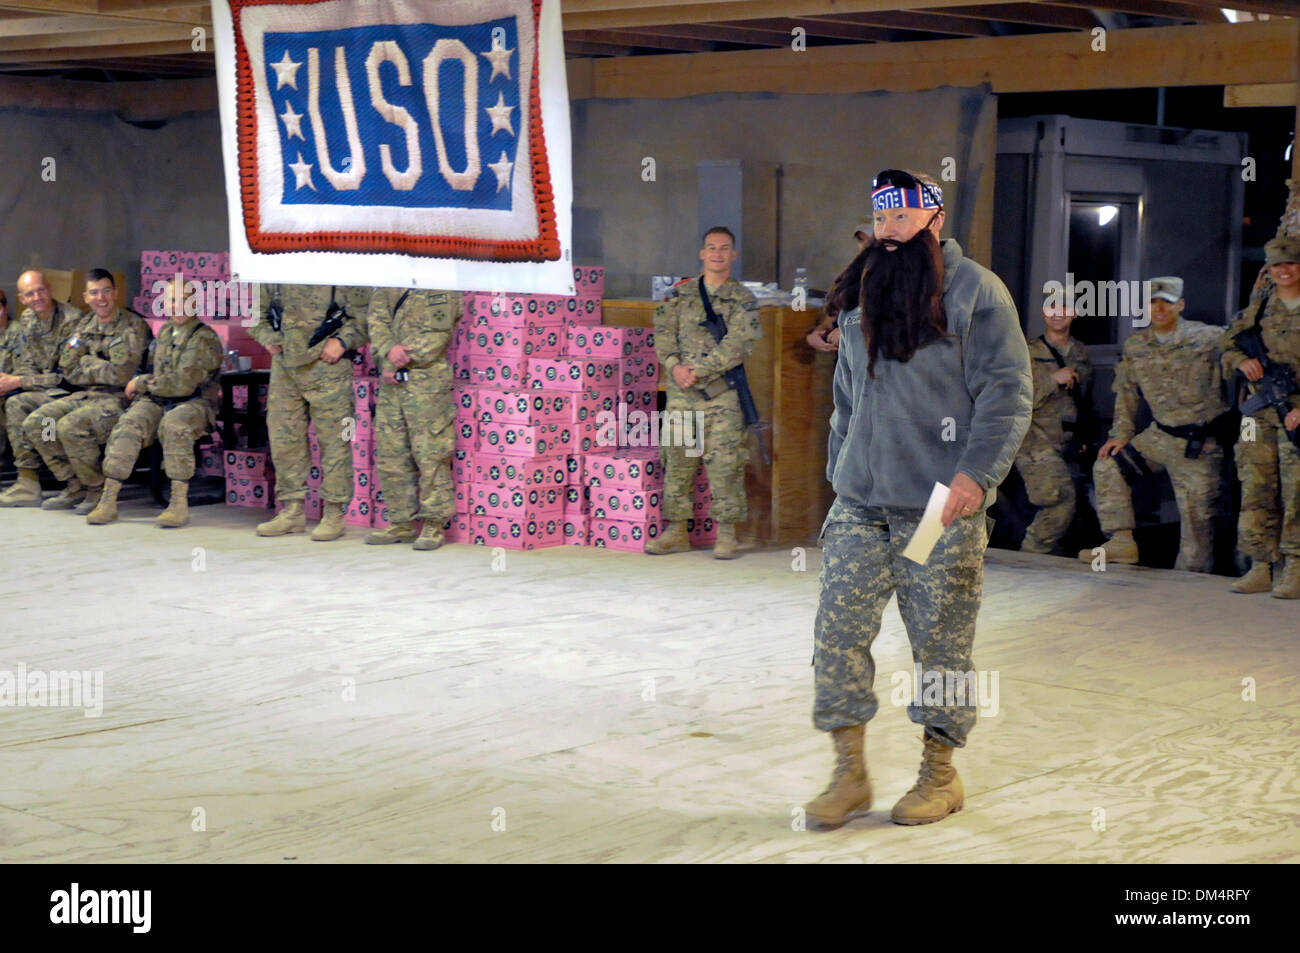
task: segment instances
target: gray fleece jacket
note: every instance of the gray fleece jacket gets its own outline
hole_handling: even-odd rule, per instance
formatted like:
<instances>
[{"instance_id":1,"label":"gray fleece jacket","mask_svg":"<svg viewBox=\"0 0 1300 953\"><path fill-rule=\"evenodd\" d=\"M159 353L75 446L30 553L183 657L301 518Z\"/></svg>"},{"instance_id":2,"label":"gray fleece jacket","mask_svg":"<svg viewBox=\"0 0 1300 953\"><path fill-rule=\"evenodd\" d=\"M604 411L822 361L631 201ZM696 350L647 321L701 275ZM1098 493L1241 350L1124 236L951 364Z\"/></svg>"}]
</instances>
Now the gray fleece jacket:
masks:
<instances>
[{"instance_id":1,"label":"gray fleece jacket","mask_svg":"<svg viewBox=\"0 0 1300 953\"><path fill-rule=\"evenodd\" d=\"M996 499L996 488L1008 473L1031 421L1033 389L1028 349L1012 299L1001 280L989 270L964 256L956 240L942 242L944 266L943 302L950 338L938 339L919 349L907 363L877 359L874 380L867 373L868 354L861 330L860 307L840 317L842 336L834 383L834 407L829 436L828 478L841 501L860 506L925 507L935 482L949 485L956 472L965 473L985 490L984 509Z\"/></svg>"}]
</instances>

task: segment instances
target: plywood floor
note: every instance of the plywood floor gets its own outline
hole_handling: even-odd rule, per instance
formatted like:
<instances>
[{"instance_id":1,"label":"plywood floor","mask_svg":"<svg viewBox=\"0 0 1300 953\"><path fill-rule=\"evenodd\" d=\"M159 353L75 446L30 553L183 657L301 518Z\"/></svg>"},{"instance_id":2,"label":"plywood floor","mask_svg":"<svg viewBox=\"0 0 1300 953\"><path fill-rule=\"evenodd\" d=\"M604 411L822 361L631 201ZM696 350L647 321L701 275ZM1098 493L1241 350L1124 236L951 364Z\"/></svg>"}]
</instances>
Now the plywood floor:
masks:
<instances>
[{"instance_id":1,"label":"plywood floor","mask_svg":"<svg viewBox=\"0 0 1300 953\"><path fill-rule=\"evenodd\" d=\"M820 552L808 550L806 572L792 571L790 551L757 552L727 564L701 553L657 558L581 548L510 554L494 569L492 551L457 544L435 553L360 545L360 529L336 544L254 537L255 512L204 506L186 531L155 530L150 505L126 503L122 524L91 528L72 514L0 510L0 670L102 670L106 690L101 718L66 708L0 707L0 862L312 862L463 861L1262 862L1294 860L1300 852L1295 806L1300 797L1300 604L1227 593L1225 578L1119 567L1102 574L1066 560L991 551L975 664L999 673L999 712L981 720L957 761L967 792L966 810L938 825L904 829L888 823L889 805L912 784L920 755L919 729L887 702L868 731L868 756L879 799L875 811L832 833L796 830L795 810L826 783L830 742L811 728L811 636ZM878 691L888 700L891 672L909 670L911 653L892 605L877 643ZM1257 700L1243 701L1243 679L1253 679Z\"/></svg>"}]
</instances>

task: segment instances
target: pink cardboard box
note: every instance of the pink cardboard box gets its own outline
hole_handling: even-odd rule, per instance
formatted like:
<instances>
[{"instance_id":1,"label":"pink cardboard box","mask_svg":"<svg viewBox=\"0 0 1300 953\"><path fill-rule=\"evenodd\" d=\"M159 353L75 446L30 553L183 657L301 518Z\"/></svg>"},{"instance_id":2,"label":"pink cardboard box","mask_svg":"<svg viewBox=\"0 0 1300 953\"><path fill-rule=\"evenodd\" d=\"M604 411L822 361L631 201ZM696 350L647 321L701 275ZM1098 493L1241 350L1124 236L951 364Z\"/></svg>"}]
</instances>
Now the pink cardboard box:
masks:
<instances>
[{"instance_id":1,"label":"pink cardboard box","mask_svg":"<svg viewBox=\"0 0 1300 953\"><path fill-rule=\"evenodd\" d=\"M629 522L597 519L593 517L589 519L589 545L597 547L618 549L636 552L644 552L645 542L655 538L662 532L663 526L662 522Z\"/></svg>"},{"instance_id":2,"label":"pink cardboard box","mask_svg":"<svg viewBox=\"0 0 1300 953\"><path fill-rule=\"evenodd\" d=\"M228 505L256 508L270 508L274 502L273 484L266 479L253 479L236 474L226 473L226 501Z\"/></svg>"},{"instance_id":3,"label":"pink cardboard box","mask_svg":"<svg viewBox=\"0 0 1300 953\"><path fill-rule=\"evenodd\" d=\"M584 485L584 454L572 454L565 457L565 482L569 485Z\"/></svg>"},{"instance_id":4,"label":"pink cardboard box","mask_svg":"<svg viewBox=\"0 0 1300 953\"><path fill-rule=\"evenodd\" d=\"M141 276L156 276L165 279L172 277L180 268L181 253L177 251L162 250L152 251L141 251Z\"/></svg>"},{"instance_id":5,"label":"pink cardboard box","mask_svg":"<svg viewBox=\"0 0 1300 953\"><path fill-rule=\"evenodd\" d=\"M603 266L575 266L573 270L575 286L578 296L588 296L603 297L605 270Z\"/></svg>"},{"instance_id":6,"label":"pink cardboard box","mask_svg":"<svg viewBox=\"0 0 1300 953\"><path fill-rule=\"evenodd\" d=\"M472 355L469 359L469 380L472 384L484 387L492 386L517 388L522 386L526 367L526 359L521 356L484 356Z\"/></svg>"},{"instance_id":7,"label":"pink cardboard box","mask_svg":"<svg viewBox=\"0 0 1300 953\"><path fill-rule=\"evenodd\" d=\"M479 423L479 446L482 452L521 457L541 457L554 455L568 449L561 442L559 428L554 425L523 426L494 422Z\"/></svg>"},{"instance_id":8,"label":"pink cardboard box","mask_svg":"<svg viewBox=\"0 0 1300 953\"><path fill-rule=\"evenodd\" d=\"M618 486L641 490L662 489L663 478L662 467L657 450L651 453L632 449L622 449L610 453L588 454L585 458L585 482L592 487L603 486Z\"/></svg>"},{"instance_id":9,"label":"pink cardboard box","mask_svg":"<svg viewBox=\"0 0 1300 953\"><path fill-rule=\"evenodd\" d=\"M477 420L478 388L456 384L453 388L453 398L456 408L456 416L458 420Z\"/></svg>"},{"instance_id":10,"label":"pink cardboard box","mask_svg":"<svg viewBox=\"0 0 1300 953\"><path fill-rule=\"evenodd\" d=\"M602 321L602 306L600 297L592 295L578 295L578 296L564 298L564 313L566 324L588 326L599 326Z\"/></svg>"},{"instance_id":11,"label":"pink cardboard box","mask_svg":"<svg viewBox=\"0 0 1300 953\"><path fill-rule=\"evenodd\" d=\"M355 350L352 360L354 378L376 377L380 374L371 357L370 345L366 344Z\"/></svg>"},{"instance_id":12,"label":"pink cardboard box","mask_svg":"<svg viewBox=\"0 0 1300 953\"><path fill-rule=\"evenodd\" d=\"M303 502L306 519L319 521L323 515L323 502L318 491L309 489L307 492Z\"/></svg>"},{"instance_id":13,"label":"pink cardboard box","mask_svg":"<svg viewBox=\"0 0 1300 953\"><path fill-rule=\"evenodd\" d=\"M354 404L359 412L363 409L372 416L375 404L377 388L376 382L369 379L353 379Z\"/></svg>"},{"instance_id":14,"label":"pink cardboard box","mask_svg":"<svg viewBox=\"0 0 1300 953\"><path fill-rule=\"evenodd\" d=\"M580 391L587 389L610 389L616 386L619 374L618 361L592 359L533 359L528 362L529 385L534 388Z\"/></svg>"},{"instance_id":15,"label":"pink cardboard box","mask_svg":"<svg viewBox=\"0 0 1300 953\"><path fill-rule=\"evenodd\" d=\"M318 459L310 466L306 482L309 490L318 490L322 484L323 480L323 472Z\"/></svg>"},{"instance_id":16,"label":"pink cardboard box","mask_svg":"<svg viewBox=\"0 0 1300 953\"><path fill-rule=\"evenodd\" d=\"M180 267L186 278L225 280L229 280L229 256L227 252L181 252L180 257Z\"/></svg>"},{"instance_id":17,"label":"pink cardboard box","mask_svg":"<svg viewBox=\"0 0 1300 953\"><path fill-rule=\"evenodd\" d=\"M376 480L373 471L366 469L355 469L354 474L354 487L353 498L363 498L368 501L372 499L373 490Z\"/></svg>"},{"instance_id":18,"label":"pink cardboard box","mask_svg":"<svg viewBox=\"0 0 1300 953\"><path fill-rule=\"evenodd\" d=\"M589 492L587 487L579 485L568 485L564 487L563 509L566 514L575 513L587 514L589 508Z\"/></svg>"},{"instance_id":19,"label":"pink cardboard box","mask_svg":"<svg viewBox=\"0 0 1300 953\"><path fill-rule=\"evenodd\" d=\"M373 470L377 462L372 430L368 428L364 430L359 428L351 442L351 448L354 470Z\"/></svg>"},{"instance_id":20,"label":"pink cardboard box","mask_svg":"<svg viewBox=\"0 0 1300 953\"><path fill-rule=\"evenodd\" d=\"M472 327L523 327L529 324L558 325L564 322L564 310L559 296L484 292L470 292L465 295L465 312Z\"/></svg>"},{"instance_id":21,"label":"pink cardboard box","mask_svg":"<svg viewBox=\"0 0 1300 953\"><path fill-rule=\"evenodd\" d=\"M346 524L363 527L371 527L373 522L372 511L372 501L369 496L360 497L354 496L347 509L344 520Z\"/></svg>"},{"instance_id":22,"label":"pink cardboard box","mask_svg":"<svg viewBox=\"0 0 1300 953\"><path fill-rule=\"evenodd\" d=\"M564 486L566 482L566 457L546 457L526 458L505 456L487 453L480 453L472 456L472 482L480 485L512 487L517 486Z\"/></svg>"},{"instance_id":23,"label":"pink cardboard box","mask_svg":"<svg viewBox=\"0 0 1300 953\"><path fill-rule=\"evenodd\" d=\"M515 357L560 358L564 344L561 325L526 325L521 327L500 327L492 328L480 326L473 329L470 338L471 357L488 356Z\"/></svg>"},{"instance_id":24,"label":"pink cardboard box","mask_svg":"<svg viewBox=\"0 0 1300 953\"><path fill-rule=\"evenodd\" d=\"M625 357L620 360L620 388L644 391L657 390L659 375L659 363L656 357L645 358L641 357Z\"/></svg>"},{"instance_id":25,"label":"pink cardboard box","mask_svg":"<svg viewBox=\"0 0 1300 953\"><path fill-rule=\"evenodd\" d=\"M262 480L266 481L272 479L274 471L270 451L231 450L226 452L225 465L225 473L253 480Z\"/></svg>"},{"instance_id":26,"label":"pink cardboard box","mask_svg":"<svg viewBox=\"0 0 1300 953\"><path fill-rule=\"evenodd\" d=\"M468 512L473 515L507 516L520 521L533 521L556 516L564 511L563 487L502 488L470 484L468 496Z\"/></svg>"},{"instance_id":27,"label":"pink cardboard box","mask_svg":"<svg viewBox=\"0 0 1300 953\"><path fill-rule=\"evenodd\" d=\"M623 487L591 487L589 515L594 519L642 522L662 520L662 493L659 489L639 490Z\"/></svg>"},{"instance_id":28,"label":"pink cardboard box","mask_svg":"<svg viewBox=\"0 0 1300 953\"><path fill-rule=\"evenodd\" d=\"M573 393L570 416L571 421L580 423L589 420L594 420L601 412L617 413L620 392L612 388L592 388Z\"/></svg>"},{"instance_id":29,"label":"pink cardboard box","mask_svg":"<svg viewBox=\"0 0 1300 953\"><path fill-rule=\"evenodd\" d=\"M553 517L536 520L518 520L502 516L479 516L471 515L469 519L472 541L475 545L500 546L511 549L528 550L564 545L563 516L558 513Z\"/></svg>"},{"instance_id":30,"label":"pink cardboard box","mask_svg":"<svg viewBox=\"0 0 1300 953\"><path fill-rule=\"evenodd\" d=\"M570 325L567 330L566 354L572 357L591 357L611 360L630 359L644 354L647 349L653 351L654 334L652 329L644 327L627 327Z\"/></svg>"},{"instance_id":31,"label":"pink cardboard box","mask_svg":"<svg viewBox=\"0 0 1300 953\"><path fill-rule=\"evenodd\" d=\"M457 418L455 425L455 450L464 450L471 453L477 451L479 445L478 424L472 420L464 420Z\"/></svg>"},{"instance_id":32,"label":"pink cardboard box","mask_svg":"<svg viewBox=\"0 0 1300 953\"><path fill-rule=\"evenodd\" d=\"M564 545L570 545L583 546L587 545L588 529L588 517L579 513L571 513L566 510L563 520Z\"/></svg>"},{"instance_id":33,"label":"pink cardboard box","mask_svg":"<svg viewBox=\"0 0 1300 953\"><path fill-rule=\"evenodd\" d=\"M470 541L469 517L466 513L457 511L444 525L444 541L450 543L466 543Z\"/></svg>"},{"instance_id":34,"label":"pink cardboard box","mask_svg":"<svg viewBox=\"0 0 1300 953\"><path fill-rule=\"evenodd\" d=\"M482 388L477 397L478 419L483 422L496 422L521 425L569 424L573 395L569 392L533 390L505 390L497 388Z\"/></svg>"},{"instance_id":35,"label":"pink cardboard box","mask_svg":"<svg viewBox=\"0 0 1300 953\"><path fill-rule=\"evenodd\" d=\"M716 542L717 534L716 526L712 517L703 517L705 518L688 520L688 536L693 546L709 546Z\"/></svg>"},{"instance_id":36,"label":"pink cardboard box","mask_svg":"<svg viewBox=\"0 0 1300 953\"><path fill-rule=\"evenodd\" d=\"M452 463L453 483L458 484L472 482L473 468L471 451L461 449L453 450Z\"/></svg>"}]
</instances>

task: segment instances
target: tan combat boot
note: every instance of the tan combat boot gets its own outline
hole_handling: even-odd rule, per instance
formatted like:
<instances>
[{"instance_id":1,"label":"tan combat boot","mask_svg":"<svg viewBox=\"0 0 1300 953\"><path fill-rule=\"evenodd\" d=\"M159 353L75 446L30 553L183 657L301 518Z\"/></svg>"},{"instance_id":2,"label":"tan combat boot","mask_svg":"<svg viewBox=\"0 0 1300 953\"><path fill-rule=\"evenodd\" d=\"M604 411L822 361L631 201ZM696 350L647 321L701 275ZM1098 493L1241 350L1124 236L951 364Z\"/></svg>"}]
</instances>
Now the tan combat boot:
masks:
<instances>
[{"instance_id":1,"label":"tan combat boot","mask_svg":"<svg viewBox=\"0 0 1300 953\"><path fill-rule=\"evenodd\" d=\"M364 540L365 544L372 545L380 545L412 542L418 537L415 521L411 521L404 523L396 523L385 529L373 532L367 535Z\"/></svg>"},{"instance_id":2,"label":"tan combat boot","mask_svg":"<svg viewBox=\"0 0 1300 953\"><path fill-rule=\"evenodd\" d=\"M171 485L171 493L168 507L155 518L155 525L161 528L178 528L187 524L189 520L188 499L188 481L182 481L172 480Z\"/></svg>"},{"instance_id":3,"label":"tan combat boot","mask_svg":"<svg viewBox=\"0 0 1300 953\"><path fill-rule=\"evenodd\" d=\"M84 487L86 494L82 501L74 508L74 514L81 516L86 516L97 507L103 491L103 483L97 485Z\"/></svg>"},{"instance_id":4,"label":"tan combat boot","mask_svg":"<svg viewBox=\"0 0 1300 953\"><path fill-rule=\"evenodd\" d=\"M1257 560L1252 565L1249 571L1230 586L1230 592L1249 594L1268 592L1273 588L1271 566L1270 562L1266 560Z\"/></svg>"},{"instance_id":5,"label":"tan combat boot","mask_svg":"<svg viewBox=\"0 0 1300 953\"><path fill-rule=\"evenodd\" d=\"M45 501L40 505L46 510L65 510L72 509L85 497L86 492L77 479L73 477L68 480L64 488L57 496Z\"/></svg>"},{"instance_id":6,"label":"tan combat boot","mask_svg":"<svg viewBox=\"0 0 1300 953\"><path fill-rule=\"evenodd\" d=\"M734 524L720 523L717 526L717 536L714 547L714 559L738 559L737 544Z\"/></svg>"},{"instance_id":7,"label":"tan combat boot","mask_svg":"<svg viewBox=\"0 0 1300 953\"><path fill-rule=\"evenodd\" d=\"M428 551L436 550L441 547L444 541L444 532L442 526L433 520L425 520L424 525L419 537L413 545L413 550Z\"/></svg>"},{"instance_id":8,"label":"tan combat boot","mask_svg":"<svg viewBox=\"0 0 1300 953\"><path fill-rule=\"evenodd\" d=\"M272 537L304 532L306 528L306 520L302 501L298 500L285 501L284 507L272 520L259 524L256 529L256 535L264 537Z\"/></svg>"},{"instance_id":9,"label":"tan combat boot","mask_svg":"<svg viewBox=\"0 0 1300 953\"><path fill-rule=\"evenodd\" d=\"M1286 599L1300 599L1300 556L1288 555L1286 559L1286 563L1281 582L1273 586L1271 596L1275 598Z\"/></svg>"},{"instance_id":10,"label":"tan combat boot","mask_svg":"<svg viewBox=\"0 0 1300 953\"><path fill-rule=\"evenodd\" d=\"M116 521L118 517L117 498L123 483L117 480L106 478L97 504L87 515L87 523L91 525L104 525Z\"/></svg>"},{"instance_id":11,"label":"tan combat boot","mask_svg":"<svg viewBox=\"0 0 1300 953\"><path fill-rule=\"evenodd\" d=\"M322 519L309 536L314 541L330 541L335 540L343 536L345 531L345 521L346 505L341 503L324 502Z\"/></svg>"},{"instance_id":12,"label":"tan combat boot","mask_svg":"<svg viewBox=\"0 0 1300 953\"><path fill-rule=\"evenodd\" d=\"M804 805L807 818L820 825L832 827L842 825L854 812L870 810L872 802L872 791L864 757L865 725L857 725L835 729L831 732L836 758L836 762L830 783L821 795Z\"/></svg>"},{"instance_id":13,"label":"tan combat boot","mask_svg":"<svg viewBox=\"0 0 1300 953\"><path fill-rule=\"evenodd\" d=\"M691 547L687 534L685 521L670 522L658 538L647 542L644 548L645 553L655 555L662 555L689 551Z\"/></svg>"},{"instance_id":14,"label":"tan combat boot","mask_svg":"<svg viewBox=\"0 0 1300 953\"><path fill-rule=\"evenodd\" d=\"M16 482L0 495L0 507L36 507L41 506L42 495L37 470L25 469L18 469Z\"/></svg>"},{"instance_id":15,"label":"tan combat boot","mask_svg":"<svg viewBox=\"0 0 1300 953\"><path fill-rule=\"evenodd\" d=\"M1121 564L1137 564L1139 556L1138 548L1130 530L1118 530L1101 547L1105 553L1105 561ZM1081 550L1078 558L1085 562L1092 562L1095 557L1093 548Z\"/></svg>"},{"instance_id":16,"label":"tan combat boot","mask_svg":"<svg viewBox=\"0 0 1300 953\"><path fill-rule=\"evenodd\" d=\"M939 821L962 808L964 801L963 786L952 763L953 748L926 734L924 742L923 758L917 783L892 807L891 820L899 825L919 825Z\"/></svg>"}]
</instances>

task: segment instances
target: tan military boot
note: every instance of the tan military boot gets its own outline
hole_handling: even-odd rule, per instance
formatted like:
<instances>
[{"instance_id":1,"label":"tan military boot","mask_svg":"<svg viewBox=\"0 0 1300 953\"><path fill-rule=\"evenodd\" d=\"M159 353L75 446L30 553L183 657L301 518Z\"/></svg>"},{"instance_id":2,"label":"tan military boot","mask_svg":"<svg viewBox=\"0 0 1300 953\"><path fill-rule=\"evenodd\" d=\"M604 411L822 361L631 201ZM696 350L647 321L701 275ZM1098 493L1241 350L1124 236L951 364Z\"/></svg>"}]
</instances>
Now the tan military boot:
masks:
<instances>
[{"instance_id":1,"label":"tan military boot","mask_svg":"<svg viewBox=\"0 0 1300 953\"><path fill-rule=\"evenodd\" d=\"M1235 581L1230 587L1231 592L1250 594L1268 592L1273 588L1271 566L1267 560L1256 560L1246 574Z\"/></svg>"},{"instance_id":2,"label":"tan military boot","mask_svg":"<svg viewBox=\"0 0 1300 953\"><path fill-rule=\"evenodd\" d=\"M831 781L821 795L804 805L807 818L822 826L840 826L855 812L869 810L872 803L872 791L864 757L865 725L858 725L834 729L831 733L836 759Z\"/></svg>"},{"instance_id":3,"label":"tan military boot","mask_svg":"<svg viewBox=\"0 0 1300 953\"><path fill-rule=\"evenodd\" d=\"M263 537L272 537L304 532L306 528L306 520L302 500L286 501L283 508L272 520L257 525L256 534Z\"/></svg>"},{"instance_id":4,"label":"tan military boot","mask_svg":"<svg viewBox=\"0 0 1300 953\"><path fill-rule=\"evenodd\" d=\"M425 520L424 525L419 537L413 545L413 550L428 551L436 550L441 547L444 541L444 532L441 525L432 520Z\"/></svg>"},{"instance_id":5,"label":"tan military boot","mask_svg":"<svg viewBox=\"0 0 1300 953\"><path fill-rule=\"evenodd\" d=\"M189 523L188 496L188 481L182 481L172 480L171 485L171 493L168 507L155 518L155 525L161 528L179 528Z\"/></svg>"},{"instance_id":6,"label":"tan military boot","mask_svg":"<svg viewBox=\"0 0 1300 953\"><path fill-rule=\"evenodd\" d=\"M64 488L57 496L45 501L40 505L46 510L65 510L72 509L85 497L86 491L74 476L68 480Z\"/></svg>"},{"instance_id":7,"label":"tan military boot","mask_svg":"<svg viewBox=\"0 0 1300 953\"><path fill-rule=\"evenodd\" d=\"M122 486L122 482L110 478L106 478L96 506L87 514L87 523L91 525L104 525L116 521L118 517L117 501L119 492Z\"/></svg>"},{"instance_id":8,"label":"tan military boot","mask_svg":"<svg viewBox=\"0 0 1300 953\"><path fill-rule=\"evenodd\" d=\"M41 506L41 488L37 471L29 469L18 469L16 482L0 495L0 507L36 507Z\"/></svg>"},{"instance_id":9,"label":"tan military boot","mask_svg":"<svg viewBox=\"0 0 1300 953\"><path fill-rule=\"evenodd\" d=\"M1100 548L1104 549L1106 561L1121 564L1137 564L1139 556L1139 550L1130 530L1118 530ZM1078 558L1085 562L1091 562L1095 557L1093 548L1081 550Z\"/></svg>"},{"instance_id":10,"label":"tan military boot","mask_svg":"<svg viewBox=\"0 0 1300 953\"><path fill-rule=\"evenodd\" d=\"M95 486L85 486L86 494L82 501L74 508L74 514L81 516L86 516L97 508L103 489L103 483Z\"/></svg>"},{"instance_id":11,"label":"tan military boot","mask_svg":"<svg viewBox=\"0 0 1300 953\"><path fill-rule=\"evenodd\" d=\"M926 734L924 745L923 758L917 783L892 807L891 820L899 825L918 825L939 821L962 808L964 801L963 786L952 763L953 748Z\"/></svg>"},{"instance_id":12,"label":"tan military boot","mask_svg":"<svg viewBox=\"0 0 1300 953\"><path fill-rule=\"evenodd\" d=\"M419 535L416 528L415 521L393 524L389 528L369 533L364 540L365 544L372 545L380 545L413 542Z\"/></svg>"},{"instance_id":13,"label":"tan military boot","mask_svg":"<svg viewBox=\"0 0 1300 953\"><path fill-rule=\"evenodd\" d=\"M346 505L341 503L324 502L322 519L309 536L314 541L332 541L344 536Z\"/></svg>"},{"instance_id":14,"label":"tan military boot","mask_svg":"<svg viewBox=\"0 0 1300 953\"><path fill-rule=\"evenodd\" d=\"M1286 559L1286 564L1281 581L1273 586L1271 596L1280 599L1300 599L1300 556L1288 555Z\"/></svg>"},{"instance_id":15,"label":"tan military boot","mask_svg":"<svg viewBox=\"0 0 1300 953\"><path fill-rule=\"evenodd\" d=\"M644 548L644 552L655 555L662 555L689 551L691 547L687 534L685 521L670 522L658 538L647 542Z\"/></svg>"},{"instance_id":16,"label":"tan military boot","mask_svg":"<svg viewBox=\"0 0 1300 953\"><path fill-rule=\"evenodd\" d=\"M714 559L738 559L737 544L734 524L720 523L717 526L717 536L714 547Z\"/></svg>"}]
</instances>

